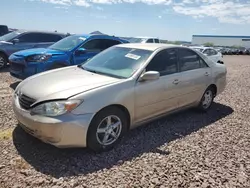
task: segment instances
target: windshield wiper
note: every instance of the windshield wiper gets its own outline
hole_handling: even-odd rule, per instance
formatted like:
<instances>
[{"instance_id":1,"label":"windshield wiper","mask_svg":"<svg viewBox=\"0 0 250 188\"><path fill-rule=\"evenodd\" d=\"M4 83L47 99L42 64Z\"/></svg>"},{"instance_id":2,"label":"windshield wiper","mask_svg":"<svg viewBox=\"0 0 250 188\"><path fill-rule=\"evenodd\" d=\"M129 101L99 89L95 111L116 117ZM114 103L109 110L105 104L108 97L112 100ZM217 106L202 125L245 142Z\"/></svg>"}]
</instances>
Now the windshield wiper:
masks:
<instances>
[{"instance_id":1,"label":"windshield wiper","mask_svg":"<svg viewBox=\"0 0 250 188\"><path fill-rule=\"evenodd\" d=\"M77 67L87 71L90 72L97 74L103 75L111 77L119 78L120 79L124 79L125 77L114 75L102 72L90 69L87 69L82 66L81 67L81 63L80 65L77 65Z\"/></svg>"},{"instance_id":2,"label":"windshield wiper","mask_svg":"<svg viewBox=\"0 0 250 188\"><path fill-rule=\"evenodd\" d=\"M97 73L97 71L84 68L80 63L78 66L77 64L77 67L82 69L88 71L88 72Z\"/></svg>"}]
</instances>

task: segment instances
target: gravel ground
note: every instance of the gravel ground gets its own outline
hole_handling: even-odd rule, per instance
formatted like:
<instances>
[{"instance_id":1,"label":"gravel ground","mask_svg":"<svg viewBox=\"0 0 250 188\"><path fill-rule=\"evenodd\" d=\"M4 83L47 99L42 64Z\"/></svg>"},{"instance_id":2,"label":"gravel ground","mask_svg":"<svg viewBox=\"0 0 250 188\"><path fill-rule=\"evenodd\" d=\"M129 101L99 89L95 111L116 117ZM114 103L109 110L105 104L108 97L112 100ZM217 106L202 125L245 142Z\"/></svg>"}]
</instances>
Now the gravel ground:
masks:
<instances>
[{"instance_id":1,"label":"gravel ground","mask_svg":"<svg viewBox=\"0 0 250 188\"><path fill-rule=\"evenodd\" d=\"M224 60L228 68L228 83L227 88L223 94L217 97L216 102L210 112L203 114L190 110L164 118L139 128L130 132L115 149L107 153L95 154L86 149L58 149L43 143L28 135L16 126L17 122L14 116L11 106L11 97L16 80L9 76L8 70L0 71L0 151L0 187L33 187L80 187L174 187L202 187L206 188L223 187L233 188L238 187L250 187L250 110L250 81L250 56L225 56Z\"/></svg>"}]
</instances>

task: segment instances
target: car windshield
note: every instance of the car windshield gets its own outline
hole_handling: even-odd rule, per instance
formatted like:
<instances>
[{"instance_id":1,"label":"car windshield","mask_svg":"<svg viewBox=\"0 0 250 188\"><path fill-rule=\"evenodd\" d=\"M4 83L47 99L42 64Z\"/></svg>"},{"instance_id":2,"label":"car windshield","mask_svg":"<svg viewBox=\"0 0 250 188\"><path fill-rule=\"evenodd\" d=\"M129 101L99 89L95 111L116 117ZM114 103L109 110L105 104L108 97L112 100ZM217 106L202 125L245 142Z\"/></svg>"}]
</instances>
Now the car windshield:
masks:
<instances>
[{"instance_id":1,"label":"car windshield","mask_svg":"<svg viewBox=\"0 0 250 188\"><path fill-rule=\"evenodd\" d=\"M85 38L80 36L72 35L73 36L69 36L55 43L48 48L62 51L69 51L71 50L82 43L87 39Z\"/></svg>"},{"instance_id":2,"label":"car windshield","mask_svg":"<svg viewBox=\"0 0 250 188\"><path fill-rule=\"evenodd\" d=\"M7 34L0 37L0 41L4 41L9 42L10 41L17 36L21 34L21 33L17 31L13 31L13 32Z\"/></svg>"},{"instance_id":3,"label":"car windshield","mask_svg":"<svg viewBox=\"0 0 250 188\"><path fill-rule=\"evenodd\" d=\"M149 57L152 53L152 51L139 49L120 47L115 46L117 47L111 47L95 56L86 63L80 66L85 70L101 74L107 75L112 77L121 78L128 78L132 76L139 68Z\"/></svg>"}]
</instances>

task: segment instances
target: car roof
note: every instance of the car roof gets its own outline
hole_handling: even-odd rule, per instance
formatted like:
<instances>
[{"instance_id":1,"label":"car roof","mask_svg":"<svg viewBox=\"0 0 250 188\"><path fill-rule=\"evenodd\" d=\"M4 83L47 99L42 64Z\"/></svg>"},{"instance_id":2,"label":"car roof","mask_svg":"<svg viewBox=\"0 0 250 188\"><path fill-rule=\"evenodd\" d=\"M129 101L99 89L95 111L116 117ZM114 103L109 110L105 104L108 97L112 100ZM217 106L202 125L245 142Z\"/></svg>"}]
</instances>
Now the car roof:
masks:
<instances>
[{"instance_id":1,"label":"car roof","mask_svg":"<svg viewBox=\"0 0 250 188\"><path fill-rule=\"evenodd\" d=\"M154 51L160 48L167 48L178 47L182 47L178 45L169 44L157 43L125 43L127 44L122 44L116 45L120 47L130 48L134 48L138 49L147 50ZM185 48L187 47L183 47L181 48Z\"/></svg>"},{"instance_id":2,"label":"car roof","mask_svg":"<svg viewBox=\"0 0 250 188\"><path fill-rule=\"evenodd\" d=\"M138 36L133 38L147 39L158 39L158 37L154 37L146 36Z\"/></svg>"},{"instance_id":3,"label":"car roof","mask_svg":"<svg viewBox=\"0 0 250 188\"><path fill-rule=\"evenodd\" d=\"M190 48L203 49L215 49L211 47L198 46L190 46Z\"/></svg>"},{"instance_id":4,"label":"car roof","mask_svg":"<svg viewBox=\"0 0 250 188\"><path fill-rule=\"evenodd\" d=\"M32 30L17 30L14 32L22 33L20 34L24 33L28 33L32 32L37 33L52 34L61 35L65 36L67 34L63 33L56 32L46 31Z\"/></svg>"},{"instance_id":5,"label":"car roof","mask_svg":"<svg viewBox=\"0 0 250 188\"><path fill-rule=\"evenodd\" d=\"M82 37L87 39L90 38L95 38L108 39L112 39L121 41L125 42L129 42L127 40L114 36L112 36L104 34L75 34L74 36Z\"/></svg>"}]
</instances>

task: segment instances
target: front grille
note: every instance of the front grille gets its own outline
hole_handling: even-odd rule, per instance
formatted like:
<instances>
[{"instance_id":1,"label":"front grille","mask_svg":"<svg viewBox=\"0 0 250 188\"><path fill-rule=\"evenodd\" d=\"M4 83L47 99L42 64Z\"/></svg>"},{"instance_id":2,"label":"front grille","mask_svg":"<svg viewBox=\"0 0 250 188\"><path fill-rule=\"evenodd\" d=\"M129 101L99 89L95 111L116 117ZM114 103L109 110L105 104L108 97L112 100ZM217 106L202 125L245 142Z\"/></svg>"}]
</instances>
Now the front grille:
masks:
<instances>
[{"instance_id":1,"label":"front grille","mask_svg":"<svg viewBox=\"0 0 250 188\"><path fill-rule=\"evenodd\" d=\"M33 99L23 94L22 93L19 97L19 103L22 108L26 110L30 109L31 105L35 102L35 99Z\"/></svg>"},{"instance_id":2,"label":"front grille","mask_svg":"<svg viewBox=\"0 0 250 188\"><path fill-rule=\"evenodd\" d=\"M10 62L10 69L14 71L22 71L24 69L24 65L16 63Z\"/></svg>"}]
</instances>

